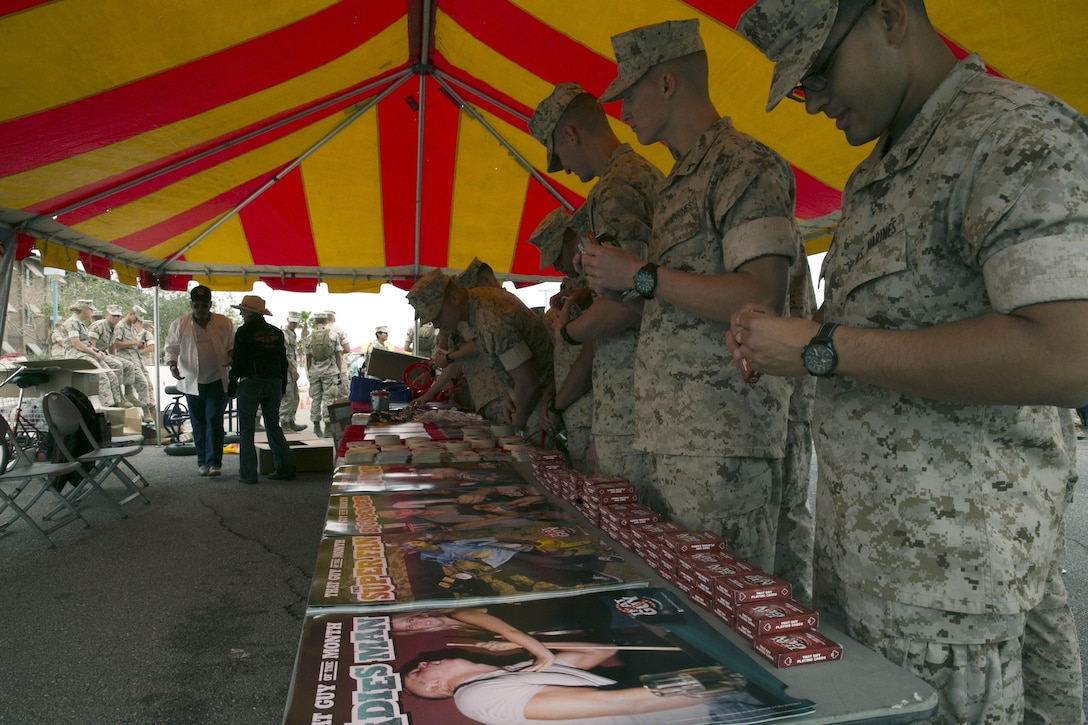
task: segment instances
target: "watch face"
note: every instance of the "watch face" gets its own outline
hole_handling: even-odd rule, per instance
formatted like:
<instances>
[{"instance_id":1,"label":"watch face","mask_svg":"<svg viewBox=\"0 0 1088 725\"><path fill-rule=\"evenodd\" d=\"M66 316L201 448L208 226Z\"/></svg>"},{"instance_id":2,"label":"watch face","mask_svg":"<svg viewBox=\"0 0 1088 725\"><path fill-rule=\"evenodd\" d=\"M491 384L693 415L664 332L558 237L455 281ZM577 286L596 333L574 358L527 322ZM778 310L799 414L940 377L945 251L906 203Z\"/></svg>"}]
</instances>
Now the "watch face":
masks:
<instances>
[{"instance_id":1,"label":"watch face","mask_svg":"<svg viewBox=\"0 0 1088 725\"><path fill-rule=\"evenodd\" d=\"M653 293L656 285L656 281L654 275L646 269L641 269L633 276L633 288L638 294L644 297L649 298Z\"/></svg>"},{"instance_id":2,"label":"watch face","mask_svg":"<svg viewBox=\"0 0 1088 725\"><path fill-rule=\"evenodd\" d=\"M827 375L834 369L836 362L836 356L834 351L829 345L823 344L810 344L803 350L803 363L806 369L813 375Z\"/></svg>"}]
</instances>

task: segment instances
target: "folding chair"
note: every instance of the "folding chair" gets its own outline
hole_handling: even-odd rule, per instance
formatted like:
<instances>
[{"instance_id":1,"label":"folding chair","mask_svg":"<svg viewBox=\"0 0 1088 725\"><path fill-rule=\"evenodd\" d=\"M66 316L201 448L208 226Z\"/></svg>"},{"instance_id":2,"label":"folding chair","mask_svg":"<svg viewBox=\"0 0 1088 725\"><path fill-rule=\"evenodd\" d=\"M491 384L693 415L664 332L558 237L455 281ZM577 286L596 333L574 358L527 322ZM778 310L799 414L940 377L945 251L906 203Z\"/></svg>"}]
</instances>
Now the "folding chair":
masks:
<instances>
[{"instance_id":1,"label":"folding chair","mask_svg":"<svg viewBox=\"0 0 1088 725\"><path fill-rule=\"evenodd\" d=\"M11 524L20 519L24 520L41 539L48 548L55 548L54 542L49 538L49 534L72 522L80 521L83 528L88 528L89 524L75 507L60 491L55 485L58 478L74 471L80 465L74 462L50 463L34 461L19 444L6 419L0 416L0 445L4 445L15 459L14 467L0 475L0 515L9 509L15 514L6 520L0 520L0 533L4 533ZM56 510L67 509L69 513L66 517L53 521L50 526L43 527L28 513L45 493L54 496L60 503ZM16 501L25 491L29 496L36 483L38 488L24 505ZM14 484L13 489L5 490L6 484Z\"/></svg>"},{"instance_id":2,"label":"folding chair","mask_svg":"<svg viewBox=\"0 0 1088 725\"><path fill-rule=\"evenodd\" d=\"M66 461L76 462L82 480L67 497L71 503L80 503L94 491L98 491L119 514L122 518L127 517L121 506L139 498L151 503L137 485L147 486L147 481L127 459L143 451L142 445L119 447L103 447L84 419L77 406L65 396L56 392L50 392L42 398L43 411L58 450ZM111 475L120 480L129 494L117 501L103 489L102 485ZM71 449L71 437L81 432L92 448L87 453L75 454ZM89 471L83 464L89 464Z\"/></svg>"}]
</instances>

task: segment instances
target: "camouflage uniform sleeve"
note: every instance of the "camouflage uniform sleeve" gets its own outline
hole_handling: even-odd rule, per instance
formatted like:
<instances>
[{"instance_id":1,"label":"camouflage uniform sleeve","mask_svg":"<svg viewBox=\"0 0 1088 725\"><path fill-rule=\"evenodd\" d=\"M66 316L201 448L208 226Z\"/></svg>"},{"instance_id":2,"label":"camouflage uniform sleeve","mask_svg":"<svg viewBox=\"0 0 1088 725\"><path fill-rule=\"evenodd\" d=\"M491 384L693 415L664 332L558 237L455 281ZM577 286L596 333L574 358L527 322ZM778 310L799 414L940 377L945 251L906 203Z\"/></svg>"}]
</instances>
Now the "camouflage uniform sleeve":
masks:
<instances>
[{"instance_id":1,"label":"camouflage uniform sleeve","mask_svg":"<svg viewBox=\"0 0 1088 725\"><path fill-rule=\"evenodd\" d=\"M651 225L653 210L648 207L647 199L633 186L620 180L601 180L595 188L593 211L595 229L598 234L609 234L625 249L641 259L647 259L647 245L652 229Z\"/></svg>"},{"instance_id":2,"label":"camouflage uniform sleeve","mask_svg":"<svg viewBox=\"0 0 1088 725\"><path fill-rule=\"evenodd\" d=\"M475 335L475 340L481 351L499 360L505 370L513 370L532 359L532 352L521 337L517 322L519 318L505 305L498 304L480 305L472 328Z\"/></svg>"},{"instance_id":3,"label":"camouflage uniform sleeve","mask_svg":"<svg viewBox=\"0 0 1088 725\"><path fill-rule=\"evenodd\" d=\"M993 308L1003 314L1027 305L1063 300L1084 299L1088 294L1088 258L1084 253L1088 230L1088 130L1046 106L1033 105L997 117L991 127L975 134L979 140L969 192L953 199L962 209L949 217L963 219L962 228L951 232L963 234L966 252L974 256L966 263L981 267Z\"/></svg>"},{"instance_id":4,"label":"camouflage uniform sleeve","mask_svg":"<svg viewBox=\"0 0 1088 725\"><path fill-rule=\"evenodd\" d=\"M753 142L739 151L741 156L733 165L741 174L722 178L710 190L711 197L709 206L712 222L722 242L723 260L727 270L734 271L745 263L761 256L776 255L787 257L792 263L799 251L794 219L795 207L795 186L792 171L783 159L765 146Z\"/></svg>"}]
</instances>

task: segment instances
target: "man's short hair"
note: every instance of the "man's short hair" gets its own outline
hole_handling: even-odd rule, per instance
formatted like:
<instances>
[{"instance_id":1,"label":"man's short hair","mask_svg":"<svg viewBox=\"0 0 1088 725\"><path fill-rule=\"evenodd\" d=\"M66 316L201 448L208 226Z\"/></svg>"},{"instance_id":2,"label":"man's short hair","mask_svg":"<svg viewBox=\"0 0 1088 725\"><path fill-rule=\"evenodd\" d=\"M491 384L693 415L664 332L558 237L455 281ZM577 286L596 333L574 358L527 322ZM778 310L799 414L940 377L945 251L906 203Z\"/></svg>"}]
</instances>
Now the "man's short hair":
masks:
<instances>
[{"instance_id":1,"label":"man's short hair","mask_svg":"<svg viewBox=\"0 0 1088 725\"><path fill-rule=\"evenodd\" d=\"M559 83L549 95L539 103L529 121L529 130L536 140L545 146L547 159L547 172L552 173L561 170L562 164L554 153L553 142L554 132L562 116L572 101L577 97L587 93L577 83L571 82Z\"/></svg>"}]
</instances>

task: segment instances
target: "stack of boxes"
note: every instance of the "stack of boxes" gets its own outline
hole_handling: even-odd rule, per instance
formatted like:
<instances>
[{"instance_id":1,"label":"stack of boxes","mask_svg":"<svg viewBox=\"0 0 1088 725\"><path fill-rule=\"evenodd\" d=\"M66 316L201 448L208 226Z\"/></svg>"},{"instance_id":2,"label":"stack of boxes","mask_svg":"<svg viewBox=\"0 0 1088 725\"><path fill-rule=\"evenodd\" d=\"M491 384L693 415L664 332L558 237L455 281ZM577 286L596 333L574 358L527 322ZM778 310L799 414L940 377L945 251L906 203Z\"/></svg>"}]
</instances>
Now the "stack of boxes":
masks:
<instances>
[{"instance_id":1,"label":"stack of boxes","mask_svg":"<svg viewBox=\"0 0 1088 725\"><path fill-rule=\"evenodd\" d=\"M662 522L659 514L639 503L634 487L621 477L587 475L568 469L559 453L553 451L533 451L530 458L533 475L544 487L577 507L589 522L638 555L661 576L687 594L691 600L720 619L751 643L753 650L780 668L840 659L842 647L816 631L820 619L816 612L793 600L790 583L762 571L726 550L724 541L712 532L687 530L673 522Z\"/></svg>"}]
</instances>

